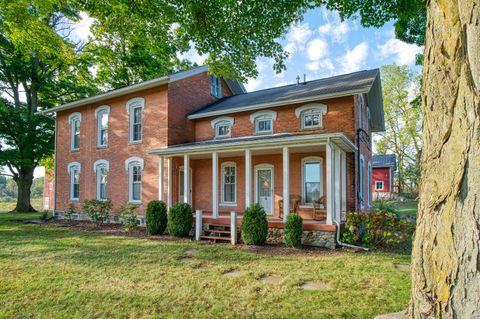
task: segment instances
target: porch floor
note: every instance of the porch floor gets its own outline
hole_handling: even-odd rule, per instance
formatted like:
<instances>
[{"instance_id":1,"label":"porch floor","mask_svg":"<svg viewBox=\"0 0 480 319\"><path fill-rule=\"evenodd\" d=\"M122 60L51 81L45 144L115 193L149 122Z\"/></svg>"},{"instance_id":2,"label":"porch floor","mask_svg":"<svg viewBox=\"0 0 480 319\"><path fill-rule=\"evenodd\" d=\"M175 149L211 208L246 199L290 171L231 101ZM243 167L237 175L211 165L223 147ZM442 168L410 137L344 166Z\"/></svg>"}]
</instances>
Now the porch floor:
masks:
<instances>
[{"instance_id":1,"label":"porch floor","mask_svg":"<svg viewBox=\"0 0 480 319\"><path fill-rule=\"evenodd\" d=\"M330 232L336 232L336 225L326 225L326 219L317 220L305 219L303 221L303 230L314 230ZM230 225L230 213L220 213L217 219L213 218L212 212L204 212L202 216L202 223L206 224L209 223L223 225ZM278 217L272 216L268 216L267 219L269 228L273 228L284 229L284 224L283 219ZM239 227L242 224L243 214L237 214L237 223ZM194 218L195 220L195 213Z\"/></svg>"}]
</instances>

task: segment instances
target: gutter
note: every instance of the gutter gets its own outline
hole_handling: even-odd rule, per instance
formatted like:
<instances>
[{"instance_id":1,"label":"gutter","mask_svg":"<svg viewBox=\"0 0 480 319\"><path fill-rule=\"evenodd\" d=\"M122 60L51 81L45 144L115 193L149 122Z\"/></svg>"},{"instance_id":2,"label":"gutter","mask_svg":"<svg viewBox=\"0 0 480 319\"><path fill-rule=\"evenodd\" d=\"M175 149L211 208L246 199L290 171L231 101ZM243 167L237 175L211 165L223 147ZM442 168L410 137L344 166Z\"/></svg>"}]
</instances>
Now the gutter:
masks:
<instances>
[{"instance_id":1,"label":"gutter","mask_svg":"<svg viewBox=\"0 0 480 319\"><path fill-rule=\"evenodd\" d=\"M340 241L340 225L338 221L335 221L336 225L337 225L336 238L337 244L341 246L349 248L360 249L365 251L369 251L369 249L365 247L344 243Z\"/></svg>"}]
</instances>

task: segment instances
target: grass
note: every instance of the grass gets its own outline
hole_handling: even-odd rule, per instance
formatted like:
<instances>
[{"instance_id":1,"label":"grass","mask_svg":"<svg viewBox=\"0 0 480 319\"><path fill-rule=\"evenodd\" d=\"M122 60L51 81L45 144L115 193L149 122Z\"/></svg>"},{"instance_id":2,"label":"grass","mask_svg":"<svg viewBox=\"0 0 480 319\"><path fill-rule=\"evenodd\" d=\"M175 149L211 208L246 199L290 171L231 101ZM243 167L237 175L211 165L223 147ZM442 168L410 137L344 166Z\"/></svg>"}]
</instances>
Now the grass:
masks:
<instances>
[{"instance_id":1,"label":"grass","mask_svg":"<svg viewBox=\"0 0 480 319\"><path fill-rule=\"evenodd\" d=\"M16 201L11 201L7 202L5 201L0 201L0 212L4 212L11 211L15 208L16 204ZM36 209L36 210L41 211L44 209L43 206L43 199L41 198L32 198L31 201L32 206Z\"/></svg>"},{"instance_id":2,"label":"grass","mask_svg":"<svg viewBox=\"0 0 480 319\"><path fill-rule=\"evenodd\" d=\"M3 213L0 222L0 292L2 299L0 318L171 318L270 318L274 317L357 318L371 318L378 314L399 311L406 308L410 290L410 273L397 269L394 265L410 263L410 257L406 255L381 253L341 253L319 256L273 256L261 255L227 245L204 245L188 240L160 241L96 234L65 228L14 223L6 220L17 219L17 215ZM306 280L316 280L327 284L329 288L324 291L304 291L297 287ZM284 278L280 283L259 282L258 277L271 274ZM180 261L187 249L197 249L192 261ZM243 275L233 278L226 277L221 274L230 269L241 271ZM199 265L209 265L210 269L194 269Z\"/></svg>"},{"instance_id":3,"label":"grass","mask_svg":"<svg viewBox=\"0 0 480 319\"><path fill-rule=\"evenodd\" d=\"M404 202L397 202L395 206L398 212L399 213L403 215L416 215L418 210L418 202L416 201L408 201Z\"/></svg>"}]
</instances>

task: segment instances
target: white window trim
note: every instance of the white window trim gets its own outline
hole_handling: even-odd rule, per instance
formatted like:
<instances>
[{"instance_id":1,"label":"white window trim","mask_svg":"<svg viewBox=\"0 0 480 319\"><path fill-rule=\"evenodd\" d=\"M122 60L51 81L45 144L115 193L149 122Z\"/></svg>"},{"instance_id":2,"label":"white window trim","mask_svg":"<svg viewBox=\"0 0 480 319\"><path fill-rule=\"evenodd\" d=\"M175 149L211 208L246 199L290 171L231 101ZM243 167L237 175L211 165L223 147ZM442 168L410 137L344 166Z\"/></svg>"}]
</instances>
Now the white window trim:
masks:
<instances>
[{"instance_id":1,"label":"white window trim","mask_svg":"<svg viewBox=\"0 0 480 319\"><path fill-rule=\"evenodd\" d=\"M74 134L73 125L74 121L78 120L79 122L79 124L81 127L82 115L80 112L75 112L69 115L68 121L70 126L70 136L71 148L70 146L71 151L77 151L81 148L80 147L76 148L74 146ZM79 142L79 147L80 145L80 140ZM81 130L80 133L81 135Z\"/></svg>"},{"instance_id":2,"label":"white window trim","mask_svg":"<svg viewBox=\"0 0 480 319\"><path fill-rule=\"evenodd\" d=\"M273 133L273 123L277 118L277 112L270 110L262 110L264 111L259 111L254 113L250 115L250 122L255 125L254 126L255 134L269 134ZM272 130L259 132L258 129L258 121L261 120L270 120L271 122L271 129Z\"/></svg>"},{"instance_id":3,"label":"white window trim","mask_svg":"<svg viewBox=\"0 0 480 319\"><path fill-rule=\"evenodd\" d=\"M302 188L302 206L305 207L313 207L313 203L309 203L305 202L306 198L305 179L306 175L305 168L305 164L310 163L316 163L320 162L320 196L324 196L324 190L323 179L324 175L323 168L324 170L323 162L323 158L321 157L315 156L312 156L308 157L302 158L302 167L301 165L302 172L301 176Z\"/></svg>"},{"instance_id":4,"label":"white window trim","mask_svg":"<svg viewBox=\"0 0 480 319\"><path fill-rule=\"evenodd\" d=\"M99 170L100 168L105 167L107 171L107 177L108 179L109 171L109 161L101 159L94 162L94 172L96 176L96 196L97 200L107 200L107 198L103 199L100 199L100 177ZM108 186L108 180L107 182L107 188Z\"/></svg>"},{"instance_id":5,"label":"white window trim","mask_svg":"<svg viewBox=\"0 0 480 319\"><path fill-rule=\"evenodd\" d=\"M382 190L383 192L384 188L384 181L375 181L375 190ZM380 188L377 187L377 183L381 183L382 187Z\"/></svg>"},{"instance_id":6,"label":"white window trim","mask_svg":"<svg viewBox=\"0 0 480 319\"><path fill-rule=\"evenodd\" d=\"M220 98L222 97L222 83L221 78L213 74L212 73L210 77L211 89L211 95L215 97ZM212 84L212 79L215 80L215 87L216 87L218 91L218 95L217 92L213 93L214 86ZM218 80L218 88L217 85L217 78Z\"/></svg>"},{"instance_id":7,"label":"white window trim","mask_svg":"<svg viewBox=\"0 0 480 319\"><path fill-rule=\"evenodd\" d=\"M220 205L225 206L237 206L237 166L235 162L223 162L221 165L221 201ZM234 195L234 201L230 202L224 200L224 187L225 181L224 168L226 167L234 167L235 174Z\"/></svg>"},{"instance_id":8,"label":"white window trim","mask_svg":"<svg viewBox=\"0 0 480 319\"><path fill-rule=\"evenodd\" d=\"M126 104L127 111L129 114L129 138L130 144L138 144L142 143L143 137L143 121L144 119L143 115L143 111L145 103L145 99L140 97L136 97L129 100ZM136 109L137 108L141 108L142 112L141 133L141 139L139 140L134 141L133 138L133 125L134 109Z\"/></svg>"},{"instance_id":9,"label":"white window trim","mask_svg":"<svg viewBox=\"0 0 480 319\"><path fill-rule=\"evenodd\" d=\"M78 201L79 199L79 197L73 197L73 192L74 178L74 174L72 174L73 169L74 170L78 170L78 174L81 174L81 164L77 162L72 162L68 164L67 169L67 170L70 175L70 197L69 195L70 201ZM79 175L79 180L80 180L80 176ZM80 184L80 182L79 181L79 186Z\"/></svg>"},{"instance_id":10,"label":"white window trim","mask_svg":"<svg viewBox=\"0 0 480 319\"><path fill-rule=\"evenodd\" d=\"M211 125L214 130L215 134L215 138L218 139L226 138L231 137L233 125L234 123L234 118L232 117L224 116L215 119L211 121ZM218 132L217 129L218 125L222 123L223 122L227 122L230 128L229 133L229 135L222 136L218 136Z\"/></svg>"},{"instance_id":11,"label":"white window trim","mask_svg":"<svg viewBox=\"0 0 480 319\"><path fill-rule=\"evenodd\" d=\"M371 197L372 189L371 191L372 175L372 166L370 161L368 161L367 168L368 169L367 176L368 177L367 180L367 205L369 209L371 206Z\"/></svg>"},{"instance_id":12,"label":"white window trim","mask_svg":"<svg viewBox=\"0 0 480 319\"><path fill-rule=\"evenodd\" d=\"M312 104L307 104L295 109L295 113L296 117L300 119L301 123L301 128L306 130L310 129L314 129L323 128L323 118L325 114L326 114L328 109L327 105L318 103L310 103ZM304 124L304 117L305 115L309 115L312 114L319 114L319 125L311 126L306 127Z\"/></svg>"},{"instance_id":13,"label":"white window trim","mask_svg":"<svg viewBox=\"0 0 480 319\"><path fill-rule=\"evenodd\" d=\"M132 166L136 164L140 165L140 169L143 173L144 165L144 161L142 158L136 157L129 157L125 162L125 168L128 174L128 183L129 193L128 197L130 203L134 203L138 204L142 202L142 186L141 184L140 191L140 200L134 200L132 199L133 195L133 189L132 185L133 179L133 171ZM143 182L143 175L142 177L142 184Z\"/></svg>"},{"instance_id":14,"label":"white window trim","mask_svg":"<svg viewBox=\"0 0 480 319\"><path fill-rule=\"evenodd\" d=\"M110 110L110 106L108 105L104 105L99 107L95 110L95 118L97 122L97 147L103 148L108 146L108 137L107 139L107 143L105 144L101 144L101 133L100 135L101 129L101 124L99 121L99 117L101 113L106 112L107 116L107 133L108 131L109 126Z\"/></svg>"},{"instance_id":15,"label":"white window trim","mask_svg":"<svg viewBox=\"0 0 480 319\"><path fill-rule=\"evenodd\" d=\"M358 198L359 198L360 203L360 208L363 209L364 207L363 188L363 183L364 175L363 177L364 165L364 158L363 153L361 156L360 154L359 171L359 191L358 189L359 194Z\"/></svg>"}]
</instances>

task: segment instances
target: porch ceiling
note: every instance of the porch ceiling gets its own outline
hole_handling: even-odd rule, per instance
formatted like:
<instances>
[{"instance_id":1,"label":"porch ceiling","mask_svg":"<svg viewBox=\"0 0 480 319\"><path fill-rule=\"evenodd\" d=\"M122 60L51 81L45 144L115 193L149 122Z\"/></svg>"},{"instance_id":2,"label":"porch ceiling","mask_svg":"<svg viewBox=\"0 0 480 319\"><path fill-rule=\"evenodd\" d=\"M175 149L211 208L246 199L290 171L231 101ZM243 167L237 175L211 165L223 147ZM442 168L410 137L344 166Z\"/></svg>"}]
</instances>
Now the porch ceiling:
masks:
<instances>
[{"instance_id":1,"label":"porch ceiling","mask_svg":"<svg viewBox=\"0 0 480 319\"><path fill-rule=\"evenodd\" d=\"M178 156L186 154L196 155L209 154L214 151L221 153L228 151L229 155L237 153L242 156L245 149L250 149L253 154L273 154L280 153L282 147L287 146L290 148L290 152L307 152L312 151L312 146L324 147L328 142L333 143L346 152L356 152L356 147L349 138L342 133L321 133L319 134L277 134L266 136L253 136L215 140L211 140L192 143L168 146L160 149L147 151L151 154L167 156Z\"/></svg>"}]
</instances>

